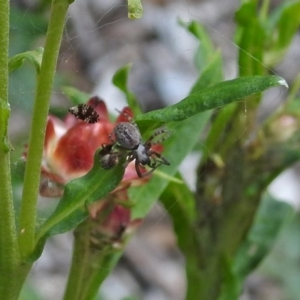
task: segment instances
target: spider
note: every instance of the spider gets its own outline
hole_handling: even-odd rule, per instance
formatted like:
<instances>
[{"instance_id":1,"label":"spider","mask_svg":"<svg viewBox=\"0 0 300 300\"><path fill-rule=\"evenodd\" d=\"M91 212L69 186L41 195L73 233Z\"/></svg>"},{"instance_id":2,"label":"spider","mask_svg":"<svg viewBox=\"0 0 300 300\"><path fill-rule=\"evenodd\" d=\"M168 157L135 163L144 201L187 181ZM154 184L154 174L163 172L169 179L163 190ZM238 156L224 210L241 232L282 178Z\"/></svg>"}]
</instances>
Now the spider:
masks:
<instances>
[{"instance_id":1,"label":"spider","mask_svg":"<svg viewBox=\"0 0 300 300\"><path fill-rule=\"evenodd\" d=\"M169 135L155 142L152 141L157 136L169 132L166 128L160 128L154 132L145 143L142 143L141 135L135 123L134 124L127 122L119 122L116 126L110 136L111 144L105 144L100 152L100 163L103 168L108 169L112 168L119 162L119 158L126 156L125 168L131 161L135 160L135 168L138 175L141 178L149 175L157 168L163 164L170 165L167 159L165 158L159 153L151 149L153 145L158 144L165 140ZM143 173L142 168L147 165L152 169L147 172ZM111 137L114 136L114 139Z\"/></svg>"},{"instance_id":2,"label":"spider","mask_svg":"<svg viewBox=\"0 0 300 300\"><path fill-rule=\"evenodd\" d=\"M157 168L163 164L170 165L167 159L165 158L159 153L151 149L152 146L160 143L169 137L170 132L166 129L162 128L155 131L144 144L142 142L141 135L137 126L134 122L130 114L125 109L121 114L127 117L128 122L121 122L117 124L110 136L111 144L102 144L102 148L99 153L101 167L108 170L112 168L118 164L120 159L126 157L125 168L131 161L135 160L135 168L139 177L144 177L149 175ZM80 105L72 107L69 110L75 117L91 124L98 122L99 116L95 109L91 106L86 104L80 104ZM166 136L155 142L152 142L154 138L167 132ZM152 169L147 172L143 173L142 168L147 165Z\"/></svg>"}]
</instances>

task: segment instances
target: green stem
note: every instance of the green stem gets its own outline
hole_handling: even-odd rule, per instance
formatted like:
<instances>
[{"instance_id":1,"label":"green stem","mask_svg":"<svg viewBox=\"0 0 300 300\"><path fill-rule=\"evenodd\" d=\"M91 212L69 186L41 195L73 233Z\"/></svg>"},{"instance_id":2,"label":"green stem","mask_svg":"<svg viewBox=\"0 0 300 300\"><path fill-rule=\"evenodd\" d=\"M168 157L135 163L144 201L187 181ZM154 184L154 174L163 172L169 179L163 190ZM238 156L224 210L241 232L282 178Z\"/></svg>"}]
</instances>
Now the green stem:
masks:
<instances>
[{"instance_id":1,"label":"green stem","mask_svg":"<svg viewBox=\"0 0 300 300\"><path fill-rule=\"evenodd\" d=\"M36 219L36 207L39 187L41 166L42 157L45 133L48 111L58 55L65 22L65 19L69 4L67 0L53 0L45 45L44 53L40 71L37 82L37 87L31 126L29 143L25 173L20 220L20 230L19 241L20 253L22 257L28 257L34 248L35 225Z\"/></svg>"},{"instance_id":2,"label":"green stem","mask_svg":"<svg viewBox=\"0 0 300 300\"><path fill-rule=\"evenodd\" d=\"M63 300L80 300L80 293L84 284L85 284L84 279L84 274L87 264L89 248L89 227L90 229L89 222L85 221L75 229L74 234L73 253L71 267L66 288Z\"/></svg>"},{"instance_id":3,"label":"green stem","mask_svg":"<svg viewBox=\"0 0 300 300\"><path fill-rule=\"evenodd\" d=\"M267 17L269 9L270 4L270 0L264 0L262 3L259 15L260 15L260 19L263 21L265 21Z\"/></svg>"},{"instance_id":4,"label":"green stem","mask_svg":"<svg viewBox=\"0 0 300 300\"><path fill-rule=\"evenodd\" d=\"M0 88L0 169L0 295L5 296L5 299L15 299L18 292L16 279L19 260L18 246L16 236L16 231L12 192L10 166L10 153L8 145L7 131L9 114L8 95L8 60L9 38L9 0L4 0L0 2Z\"/></svg>"},{"instance_id":5,"label":"green stem","mask_svg":"<svg viewBox=\"0 0 300 300\"><path fill-rule=\"evenodd\" d=\"M103 282L111 272L116 265L122 255L123 251L115 252L111 250L106 250L99 254L96 259L93 263L95 267L93 269L89 279L87 282L86 288L82 292L80 300L94 300L100 287Z\"/></svg>"}]
</instances>

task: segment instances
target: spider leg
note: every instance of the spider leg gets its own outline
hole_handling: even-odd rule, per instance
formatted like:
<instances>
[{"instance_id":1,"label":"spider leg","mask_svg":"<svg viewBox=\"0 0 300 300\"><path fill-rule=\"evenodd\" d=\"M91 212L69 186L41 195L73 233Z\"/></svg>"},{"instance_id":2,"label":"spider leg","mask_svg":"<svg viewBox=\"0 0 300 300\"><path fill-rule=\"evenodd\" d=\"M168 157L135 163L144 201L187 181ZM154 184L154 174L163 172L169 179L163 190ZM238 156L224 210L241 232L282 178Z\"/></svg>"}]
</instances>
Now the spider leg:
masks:
<instances>
[{"instance_id":1,"label":"spider leg","mask_svg":"<svg viewBox=\"0 0 300 300\"><path fill-rule=\"evenodd\" d=\"M164 157L159 153L152 150L148 151L150 152L149 154L152 158L154 161L154 163L149 167L153 167L152 166L157 164L157 163L168 165L170 165L170 162Z\"/></svg>"},{"instance_id":2,"label":"spider leg","mask_svg":"<svg viewBox=\"0 0 300 300\"><path fill-rule=\"evenodd\" d=\"M174 132L167 130L169 129L163 128L159 128L149 137L145 143L146 144L150 145L154 145L159 144L165 140L170 137L170 135ZM165 133L168 133L165 136L155 142L151 142L155 137Z\"/></svg>"},{"instance_id":3,"label":"spider leg","mask_svg":"<svg viewBox=\"0 0 300 300\"><path fill-rule=\"evenodd\" d=\"M138 163L138 160L135 160L135 168L138 175L138 177L142 178L142 177L146 176L145 175L141 173L139 161Z\"/></svg>"},{"instance_id":4,"label":"spider leg","mask_svg":"<svg viewBox=\"0 0 300 300\"><path fill-rule=\"evenodd\" d=\"M146 172L147 173L142 173L141 171L141 167L140 163L136 160L135 161L135 168L138 175L138 177L142 178L147 176L154 172L155 169L161 165L159 164L154 166L150 166L150 165L148 166L152 169Z\"/></svg>"},{"instance_id":5,"label":"spider leg","mask_svg":"<svg viewBox=\"0 0 300 300\"><path fill-rule=\"evenodd\" d=\"M128 110L125 109L127 108L124 109L121 111L117 109L115 109L119 114L124 116L126 117L128 122L132 124L137 128L138 128L136 123L135 122L131 113L131 111L129 114Z\"/></svg>"}]
</instances>

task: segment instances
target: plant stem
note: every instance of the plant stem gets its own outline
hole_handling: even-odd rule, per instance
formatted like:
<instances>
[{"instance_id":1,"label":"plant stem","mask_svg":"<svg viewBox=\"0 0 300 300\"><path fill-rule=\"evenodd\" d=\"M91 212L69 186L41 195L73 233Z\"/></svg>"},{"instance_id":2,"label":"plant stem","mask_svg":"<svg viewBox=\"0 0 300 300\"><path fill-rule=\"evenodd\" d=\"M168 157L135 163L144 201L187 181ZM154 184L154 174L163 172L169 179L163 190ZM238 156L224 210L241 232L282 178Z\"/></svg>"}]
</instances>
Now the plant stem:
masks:
<instances>
[{"instance_id":1,"label":"plant stem","mask_svg":"<svg viewBox=\"0 0 300 300\"><path fill-rule=\"evenodd\" d=\"M9 0L0 1L0 45L0 167L0 250L0 295L5 295L5 299L15 299L17 294L16 285L16 278L18 265L19 261L14 212L12 192L10 166L10 150L7 144L7 131L9 114L8 93L8 59L9 37Z\"/></svg>"},{"instance_id":2,"label":"plant stem","mask_svg":"<svg viewBox=\"0 0 300 300\"><path fill-rule=\"evenodd\" d=\"M80 299L80 294L82 287L85 283L83 280L85 268L87 264L87 260L89 244L88 232L90 227L88 222L85 221L75 229L74 234L73 253L71 266L67 284L63 300L76 300Z\"/></svg>"},{"instance_id":3,"label":"plant stem","mask_svg":"<svg viewBox=\"0 0 300 300\"><path fill-rule=\"evenodd\" d=\"M91 228L96 225L89 219L87 219L76 228L74 234L74 242L72 262L65 294L63 300L94 300L101 284L111 271L119 259L123 251L114 250L111 245L107 244L100 245L97 247L91 245Z\"/></svg>"},{"instance_id":4,"label":"plant stem","mask_svg":"<svg viewBox=\"0 0 300 300\"><path fill-rule=\"evenodd\" d=\"M97 295L99 288L103 282L111 272L116 265L122 255L123 251L120 250L115 252L107 249L98 255L93 263L94 267L91 271L90 277L87 281L86 287L81 296L80 300L94 300Z\"/></svg>"},{"instance_id":5,"label":"plant stem","mask_svg":"<svg viewBox=\"0 0 300 300\"><path fill-rule=\"evenodd\" d=\"M268 14L270 4L270 0L264 0L262 3L261 7L260 12L259 14L262 21L265 21Z\"/></svg>"},{"instance_id":6,"label":"plant stem","mask_svg":"<svg viewBox=\"0 0 300 300\"><path fill-rule=\"evenodd\" d=\"M40 178L41 165L46 125L48 112L56 66L61 41L64 27L66 14L69 7L68 0L53 0L45 45L44 53L40 71L37 80L37 86L33 113L31 126L29 143L25 173L20 220L20 230L19 241L20 253L23 258L29 256L34 247L34 242L36 215L36 208L38 193Z\"/></svg>"}]
</instances>

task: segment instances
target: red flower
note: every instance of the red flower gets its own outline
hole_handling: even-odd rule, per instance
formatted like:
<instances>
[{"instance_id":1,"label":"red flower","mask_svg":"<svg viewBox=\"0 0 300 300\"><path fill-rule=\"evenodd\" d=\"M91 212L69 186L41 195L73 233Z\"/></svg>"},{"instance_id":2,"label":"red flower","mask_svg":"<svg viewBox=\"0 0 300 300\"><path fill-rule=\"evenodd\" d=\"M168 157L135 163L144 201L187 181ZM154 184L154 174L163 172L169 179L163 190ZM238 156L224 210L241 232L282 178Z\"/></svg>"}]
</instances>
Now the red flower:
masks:
<instances>
[{"instance_id":1,"label":"red flower","mask_svg":"<svg viewBox=\"0 0 300 300\"><path fill-rule=\"evenodd\" d=\"M96 110L100 117L98 122L93 124L89 124L83 121L76 119L70 112L63 121L54 116L49 115L47 124L42 165L42 176L40 190L40 194L45 197L58 197L62 195L64 185L73 179L83 176L89 172L93 166L95 151L104 144L110 143L109 135L113 130L115 123L110 122L107 109L105 103L97 97L92 97L87 104L91 106ZM148 180L144 178L142 179L138 177L133 164L129 164L126 169L123 181L128 181L134 185L138 185ZM116 120L116 124L120 122L128 121L127 115L132 115L130 108L124 108L120 115Z\"/></svg>"}]
</instances>

